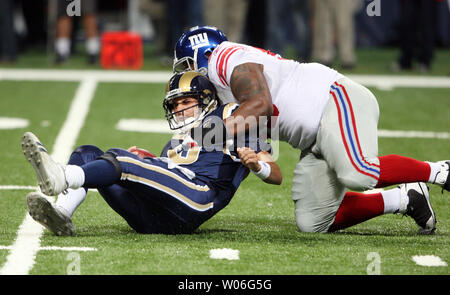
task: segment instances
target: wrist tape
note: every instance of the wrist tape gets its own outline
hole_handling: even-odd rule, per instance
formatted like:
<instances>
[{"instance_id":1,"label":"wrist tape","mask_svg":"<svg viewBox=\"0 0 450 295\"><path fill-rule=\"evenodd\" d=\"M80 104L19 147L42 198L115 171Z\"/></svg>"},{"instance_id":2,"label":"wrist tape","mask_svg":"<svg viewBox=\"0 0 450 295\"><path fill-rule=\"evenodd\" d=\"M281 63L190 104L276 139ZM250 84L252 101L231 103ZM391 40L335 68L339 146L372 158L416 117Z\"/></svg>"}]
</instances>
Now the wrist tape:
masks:
<instances>
[{"instance_id":1,"label":"wrist tape","mask_svg":"<svg viewBox=\"0 0 450 295\"><path fill-rule=\"evenodd\" d=\"M254 174L263 180L267 179L270 175L271 171L271 166L267 163L262 161L258 161L258 162L261 167L261 168L258 172L252 171Z\"/></svg>"}]
</instances>

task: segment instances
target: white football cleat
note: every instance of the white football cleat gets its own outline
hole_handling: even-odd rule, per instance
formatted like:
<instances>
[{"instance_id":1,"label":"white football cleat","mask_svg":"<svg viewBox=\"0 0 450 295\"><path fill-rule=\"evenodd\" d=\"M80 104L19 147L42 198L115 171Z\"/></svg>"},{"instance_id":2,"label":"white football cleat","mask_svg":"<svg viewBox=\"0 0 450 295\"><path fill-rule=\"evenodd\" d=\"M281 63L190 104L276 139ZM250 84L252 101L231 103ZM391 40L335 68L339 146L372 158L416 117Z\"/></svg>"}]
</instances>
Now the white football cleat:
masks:
<instances>
[{"instance_id":1,"label":"white football cleat","mask_svg":"<svg viewBox=\"0 0 450 295\"><path fill-rule=\"evenodd\" d=\"M49 196L55 196L67 190L68 186L65 175L64 166L54 161L48 153L44 146L40 142L38 138L32 132L27 132L23 135L22 142L22 149L26 158L34 168L37 175L39 187L43 193Z\"/></svg>"},{"instance_id":2,"label":"white football cleat","mask_svg":"<svg viewBox=\"0 0 450 295\"><path fill-rule=\"evenodd\" d=\"M54 206L51 202L46 199L45 195L39 192L32 192L27 195L27 203L28 211L30 215L35 221L39 223L58 236L73 236L75 233L75 229L72 223L70 216L66 213Z\"/></svg>"},{"instance_id":3,"label":"white football cleat","mask_svg":"<svg viewBox=\"0 0 450 295\"><path fill-rule=\"evenodd\" d=\"M440 170L437 174L435 179L433 183L438 185L442 187L444 191L445 190L450 191L450 172L449 174L450 166L450 160L445 160L447 161L444 161L436 162L441 165L441 169Z\"/></svg>"},{"instance_id":4,"label":"white football cleat","mask_svg":"<svg viewBox=\"0 0 450 295\"><path fill-rule=\"evenodd\" d=\"M407 195L409 200L404 215L407 215L414 219L414 220L419 227L419 234L433 234L436 229L436 224L437 222L435 214L430 203L429 192L428 186L424 183L418 182L420 183L409 183L400 185L401 193Z\"/></svg>"}]
</instances>

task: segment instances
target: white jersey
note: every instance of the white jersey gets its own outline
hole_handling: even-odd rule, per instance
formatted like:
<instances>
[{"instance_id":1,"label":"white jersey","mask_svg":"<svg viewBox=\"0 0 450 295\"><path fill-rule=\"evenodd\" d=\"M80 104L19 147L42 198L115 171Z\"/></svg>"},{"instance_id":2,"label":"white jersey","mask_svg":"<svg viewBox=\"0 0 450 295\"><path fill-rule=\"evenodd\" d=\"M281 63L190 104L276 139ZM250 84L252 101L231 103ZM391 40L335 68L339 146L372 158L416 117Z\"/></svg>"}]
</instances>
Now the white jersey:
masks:
<instances>
[{"instance_id":1,"label":"white jersey","mask_svg":"<svg viewBox=\"0 0 450 295\"><path fill-rule=\"evenodd\" d=\"M343 76L334 70L317 63L299 63L295 61L281 58L280 56L265 50L241 44L226 41L222 43L213 51L208 64L208 75L211 81L216 87L219 97L223 103L237 102L231 91L230 84L230 78L235 67L241 64L248 63L262 64L265 78L269 88L274 108L274 114L278 112L278 119L280 140L286 141L294 147L301 149L309 147L315 140L322 115L329 98L330 86L337 80Z\"/></svg>"}]
</instances>

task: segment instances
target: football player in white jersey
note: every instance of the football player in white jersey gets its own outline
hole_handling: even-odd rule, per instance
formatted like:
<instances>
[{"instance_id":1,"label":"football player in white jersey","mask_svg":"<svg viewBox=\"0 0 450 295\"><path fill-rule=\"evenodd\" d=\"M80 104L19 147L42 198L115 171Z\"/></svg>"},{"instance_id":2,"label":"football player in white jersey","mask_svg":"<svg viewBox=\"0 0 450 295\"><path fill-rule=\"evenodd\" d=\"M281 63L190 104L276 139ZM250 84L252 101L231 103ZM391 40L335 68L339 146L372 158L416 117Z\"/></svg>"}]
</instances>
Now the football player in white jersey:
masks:
<instances>
[{"instance_id":1,"label":"football player in white jersey","mask_svg":"<svg viewBox=\"0 0 450 295\"><path fill-rule=\"evenodd\" d=\"M450 188L449 170L450 161L427 162L396 155L378 156L377 127L379 116L379 108L376 98L368 89L330 68L317 63L302 63L285 59L269 51L242 44L229 42L223 32L214 27L193 27L182 35L175 46L173 70L177 73L188 69L205 73L213 83L224 103L235 101L240 103L239 108L226 121L228 135L234 136L249 128L248 124L236 124L239 117L246 119L252 117L275 116L280 139L301 150L301 156L294 172L292 195L295 205L296 222L299 230L306 232L327 232L340 230L386 213L402 213L413 218L419 227L419 232L426 234L434 233L436 226L436 217L430 203L427 183L436 184L449 192ZM369 194L348 191L363 191L397 184L397 188Z\"/></svg>"}]
</instances>

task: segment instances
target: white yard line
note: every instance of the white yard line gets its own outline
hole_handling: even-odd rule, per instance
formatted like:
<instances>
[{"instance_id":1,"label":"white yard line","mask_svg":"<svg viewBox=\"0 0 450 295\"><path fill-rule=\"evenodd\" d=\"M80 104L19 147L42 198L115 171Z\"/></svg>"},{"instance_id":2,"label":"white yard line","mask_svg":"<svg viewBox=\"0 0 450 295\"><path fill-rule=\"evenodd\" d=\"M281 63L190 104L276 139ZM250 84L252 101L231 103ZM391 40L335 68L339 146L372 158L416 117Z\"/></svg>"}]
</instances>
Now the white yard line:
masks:
<instances>
[{"instance_id":1,"label":"white yard line","mask_svg":"<svg viewBox=\"0 0 450 295\"><path fill-rule=\"evenodd\" d=\"M82 127L88 112L91 100L93 98L97 83L94 76L84 75L74 97L66 120L56 139L53 149L52 157L61 162L66 162L68 157L70 156L71 150ZM19 229L16 239L11 247L10 252L7 258L6 262L0 270L0 274L5 275L27 275L34 265L37 252L40 250L40 239L43 233L44 227L34 221L27 212L24 220Z\"/></svg>"},{"instance_id":2,"label":"white yard line","mask_svg":"<svg viewBox=\"0 0 450 295\"><path fill-rule=\"evenodd\" d=\"M124 118L119 120L115 127L117 129L123 131L141 132L148 133L160 133L171 134L175 132L170 129L167 120L161 119L142 119Z\"/></svg>"},{"instance_id":3,"label":"white yard line","mask_svg":"<svg viewBox=\"0 0 450 295\"><path fill-rule=\"evenodd\" d=\"M29 273L34 262L36 253L40 246L40 239L43 229L41 225L37 223L27 214L17 233L17 237L13 245L11 246L9 255L7 256L7 260L0 272L1 275L24 275Z\"/></svg>"},{"instance_id":4,"label":"white yard line","mask_svg":"<svg viewBox=\"0 0 450 295\"><path fill-rule=\"evenodd\" d=\"M99 70L77 70L15 69L6 69L0 68L0 80L19 80L42 81L78 81L83 80L86 76L90 76L100 82L125 82L148 83L167 83L171 75L171 72L165 71L121 71ZM346 76L366 86L375 87L382 89L391 89L395 87L439 88L450 88L450 77L440 76L410 76L388 75L352 75L350 74Z\"/></svg>"},{"instance_id":5,"label":"white yard line","mask_svg":"<svg viewBox=\"0 0 450 295\"><path fill-rule=\"evenodd\" d=\"M441 132L425 131L403 130L378 130L378 137L393 138L425 138L446 139L450 139L450 133L448 132Z\"/></svg>"},{"instance_id":6,"label":"white yard line","mask_svg":"<svg viewBox=\"0 0 450 295\"><path fill-rule=\"evenodd\" d=\"M146 72L142 71L120 71L98 70L47 70L25 69L0 69L0 80L18 80L41 81L78 81L83 80L87 75L98 81L105 82L125 82L148 83L150 82L155 83L167 83L167 82L171 76L171 72L155 71L150 71Z\"/></svg>"},{"instance_id":7,"label":"white yard line","mask_svg":"<svg viewBox=\"0 0 450 295\"><path fill-rule=\"evenodd\" d=\"M0 185L0 190L25 190L36 191L40 188L37 186L32 186L14 185ZM89 189L89 192L94 192L98 193L98 190L96 189Z\"/></svg>"},{"instance_id":8,"label":"white yard line","mask_svg":"<svg viewBox=\"0 0 450 295\"><path fill-rule=\"evenodd\" d=\"M174 131L170 129L168 125L167 120L161 119L144 119L122 118L116 125L116 129L123 131L127 131L149 133L163 133L170 134L174 132ZM378 137L393 138L427 138L446 139L450 139L450 132L419 131L413 130L391 130L379 129L378 132Z\"/></svg>"},{"instance_id":9,"label":"white yard line","mask_svg":"<svg viewBox=\"0 0 450 295\"><path fill-rule=\"evenodd\" d=\"M36 186L32 186L14 185L0 185L0 190L29 190L34 191L38 189L38 187Z\"/></svg>"},{"instance_id":10,"label":"white yard line","mask_svg":"<svg viewBox=\"0 0 450 295\"><path fill-rule=\"evenodd\" d=\"M46 246L44 247L40 247L39 251L40 250L58 251L56 250L65 251L74 251L78 252L79 251L84 252L91 251L95 251L99 250L97 248L87 247L66 247L50 246Z\"/></svg>"},{"instance_id":11,"label":"white yard line","mask_svg":"<svg viewBox=\"0 0 450 295\"><path fill-rule=\"evenodd\" d=\"M44 228L39 224L33 220L29 214L26 214L25 218L19 228L15 242L10 248L10 252L6 262L2 269L0 269L0 275L24 275L28 274L34 264L36 254L40 247L40 238ZM53 200L53 198L49 198L49 200Z\"/></svg>"},{"instance_id":12,"label":"white yard line","mask_svg":"<svg viewBox=\"0 0 450 295\"><path fill-rule=\"evenodd\" d=\"M66 162L72 151L72 149L77 139L89 110L90 104L95 92L97 85L97 80L93 77L87 76L89 77L83 79L77 89L75 96L73 100L66 120L56 139L53 149L52 157L57 161L62 162Z\"/></svg>"},{"instance_id":13,"label":"white yard line","mask_svg":"<svg viewBox=\"0 0 450 295\"><path fill-rule=\"evenodd\" d=\"M368 87L376 87L383 90L390 90L396 87L428 88L450 88L450 77L440 76L407 76L385 75L345 75L348 77L359 83Z\"/></svg>"},{"instance_id":14,"label":"white yard line","mask_svg":"<svg viewBox=\"0 0 450 295\"><path fill-rule=\"evenodd\" d=\"M49 246L45 246L43 247L39 247L39 251L74 251L79 252L77 251L84 252L91 251L95 251L99 250L97 248L87 247L67 247ZM9 250L13 247L11 246L4 246L0 245L0 250Z\"/></svg>"}]
</instances>

